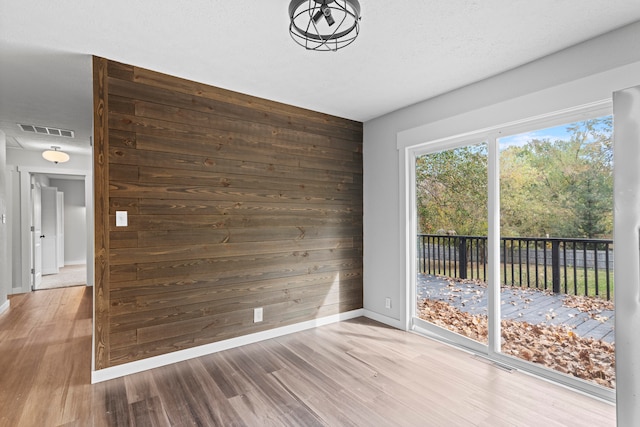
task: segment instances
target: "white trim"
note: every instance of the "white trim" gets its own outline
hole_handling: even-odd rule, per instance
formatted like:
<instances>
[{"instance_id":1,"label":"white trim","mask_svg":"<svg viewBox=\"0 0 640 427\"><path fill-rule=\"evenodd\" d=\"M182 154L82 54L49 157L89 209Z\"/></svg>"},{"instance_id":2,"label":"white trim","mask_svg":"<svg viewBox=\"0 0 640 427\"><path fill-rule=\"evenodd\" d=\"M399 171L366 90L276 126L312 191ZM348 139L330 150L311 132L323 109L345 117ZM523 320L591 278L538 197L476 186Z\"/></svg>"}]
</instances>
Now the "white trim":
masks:
<instances>
[{"instance_id":1,"label":"white trim","mask_svg":"<svg viewBox=\"0 0 640 427\"><path fill-rule=\"evenodd\" d=\"M82 265L86 265L86 261L83 259L79 260L67 261L66 260L64 266L73 266Z\"/></svg>"},{"instance_id":2,"label":"white trim","mask_svg":"<svg viewBox=\"0 0 640 427\"><path fill-rule=\"evenodd\" d=\"M569 376L537 364L533 364L499 352L495 356L487 354L487 346L456 334L443 328L431 324L421 319L415 318L412 332L424 337L428 338L482 358L492 363L516 370L522 373L587 396L598 399L609 404L615 404L616 396L614 391L575 377Z\"/></svg>"},{"instance_id":3,"label":"white trim","mask_svg":"<svg viewBox=\"0 0 640 427\"><path fill-rule=\"evenodd\" d=\"M8 300L0 306L0 314L4 313L6 311L10 308L10 300Z\"/></svg>"},{"instance_id":4,"label":"white trim","mask_svg":"<svg viewBox=\"0 0 640 427\"><path fill-rule=\"evenodd\" d=\"M486 357L487 351L487 345L473 340L455 333L444 328L428 322L415 316L413 322L412 331L418 334L435 340L439 342L443 342L459 349Z\"/></svg>"},{"instance_id":5,"label":"white trim","mask_svg":"<svg viewBox=\"0 0 640 427\"><path fill-rule=\"evenodd\" d=\"M640 325L640 270L638 241L640 236L640 172L638 165L640 158L640 86L624 90L614 92L614 216L614 238L616 259L614 263L616 317L615 324L616 387L618 399L618 413L617 422L621 425L638 425L640 418L640 381L638 355L640 351L640 341L637 336Z\"/></svg>"},{"instance_id":6,"label":"white trim","mask_svg":"<svg viewBox=\"0 0 640 427\"><path fill-rule=\"evenodd\" d=\"M501 215L500 206L500 166L498 141L495 134L487 139L488 152L487 201L488 227L487 231L488 251L488 258L489 262L487 276L488 308L488 354L493 357L500 352L501 342L501 297L500 274L500 219Z\"/></svg>"},{"instance_id":7,"label":"white trim","mask_svg":"<svg viewBox=\"0 0 640 427\"><path fill-rule=\"evenodd\" d=\"M399 187L400 203L397 205L400 211L399 222L399 236L404 236L404 241L411 247L411 242L415 242L415 234L413 226L416 222L414 205L415 193L415 156L406 148L399 157ZM411 319L415 312L415 302L413 289L415 289L415 265L413 256L405 257L404 251L398 251L400 271L400 283L406 283L409 287L409 292L404 292L404 298L400 299L404 307L401 307L401 313L405 313L402 319L402 329L406 330L410 330L411 326ZM408 217L411 219L402 221Z\"/></svg>"},{"instance_id":8,"label":"white trim","mask_svg":"<svg viewBox=\"0 0 640 427\"><path fill-rule=\"evenodd\" d=\"M365 309L364 312L364 317L368 318L387 325L401 330L406 330L402 321L397 319L393 318Z\"/></svg>"},{"instance_id":9,"label":"white trim","mask_svg":"<svg viewBox=\"0 0 640 427\"><path fill-rule=\"evenodd\" d=\"M427 152L431 152L455 148L459 146L483 142L491 135L506 136L528 131L540 126L549 127L565 124L590 118L604 116L612 114L612 99L608 98L598 101L524 118L465 132L455 135L432 139L428 135L441 126L453 122L463 120L469 113L453 117L426 125L398 132L397 137L397 148L400 150L404 148L409 149L417 155L423 154L420 149L426 147Z\"/></svg>"},{"instance_id":10,"label":"white trim","mask_svg":"<svg viewBox=\"0 0 640 427\"><path fill-rule=\"evenodd\" d=\"M19 224L20 228L21 254L19 255L21 260L20 270L17 275L20 278L13 277L15 286L16 279L20 285L20 291L17 293L27 293L31 291L33 277L30 272L31 264L32 241L31 238L30 223L32 215L31 204L30 174L27 172L23 172L18 168L15 169L18 171L19 187L20 218L14 218L14 224Z\"/></svg>"},{"instance_id":11,"label":"white trim","mask_svg":"<svg viewBox=\"0 0 640 427\"><path fill-rule=\"evenodd\" d=\"M145 371L151 369L195 358L238 347L318 327L363 316L364 308L347 312L294 324L226 340L170 353L95 371L91 372L91 383L93 384Z\"/></svg>"},{"instance_id":12,"label":"white trim","mask_svg":"<svg viewBox=\"0 0 640 427\"><path fill-rule=\"evenodd\" d=\"M523 132L555 126L601 116L611 115L613 107L612 98L558 111L512 121L478 130L465 132L448 137L428 138L434 134L432 126L438 127L442 124L437 123L397 133L397 146L399 153L400 197L400 245L401 269L400 273L403 278L405 297L412 298L415 302L415 273L417 216L415 198L415 156L484 141L488 144L488 209L489 223L488 238L491 264L488 273L489 296L488 309L490 334L488 346L481 344L419 319L414 308L410 304L404 314L411 318L410 330L467 350L473 351L495 362L504 364L610 402L615 401L615 392L585 381L506 355L500 351L501 334L496 332L500 330L499 242L500 236L499 220L500 204L498 138ZM459 120L459 116L448 120Z\"/></svg>"},{"instance_id":13,"label":"white trim","mask_svg":"<svg viewBox=\"0 0 640 427\"><path fill-rule=\"evenodd\" d=\"M62 169L49 167L29 166L22 166L18 165L16 167L19 172L24 172L28 174L38 174L69 175L83 176L87 177L91 174L91 170L81 169Z\"/></svg>"}]
</instances>

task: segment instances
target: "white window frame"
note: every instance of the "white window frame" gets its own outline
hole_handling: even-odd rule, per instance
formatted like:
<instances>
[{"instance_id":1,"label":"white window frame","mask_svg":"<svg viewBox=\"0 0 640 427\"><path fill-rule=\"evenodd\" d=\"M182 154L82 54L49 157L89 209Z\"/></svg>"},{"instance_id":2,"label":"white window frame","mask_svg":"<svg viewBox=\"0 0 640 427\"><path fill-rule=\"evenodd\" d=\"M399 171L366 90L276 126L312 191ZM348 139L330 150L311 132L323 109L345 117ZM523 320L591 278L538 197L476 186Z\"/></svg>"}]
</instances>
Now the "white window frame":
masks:
<instances>
[{"instance_id":1,"label":"white window frame","mask_svg":"<svg viewBox=\"0 0 640 427\"><path fill-rule=\"evenodd\" d=\"M503 354L500 350L500 320L500 260L499 253L500 231L499 160L498 139L504 137L613 114L612 100L608 99L590 104L507 123L480 130L407 146L399 149L401 197L404 199L401 204L401 218L406 220L403 234L404 240L403 272L406 284L405 315L406 329L446 342L484 357L498 364L523 371L558 383L609 402L615 402L615 391L597 385L593 383L563 374L546 367ZM417 157L429 153L476 144L486 142L488 151L488 240L489 260L487 282L489 293L488 303L489 325L489 341L486 345L454 333L418 318L417 313L416 277L417 267L417 219L415 169Z\"/></svg>"}]
</instances>

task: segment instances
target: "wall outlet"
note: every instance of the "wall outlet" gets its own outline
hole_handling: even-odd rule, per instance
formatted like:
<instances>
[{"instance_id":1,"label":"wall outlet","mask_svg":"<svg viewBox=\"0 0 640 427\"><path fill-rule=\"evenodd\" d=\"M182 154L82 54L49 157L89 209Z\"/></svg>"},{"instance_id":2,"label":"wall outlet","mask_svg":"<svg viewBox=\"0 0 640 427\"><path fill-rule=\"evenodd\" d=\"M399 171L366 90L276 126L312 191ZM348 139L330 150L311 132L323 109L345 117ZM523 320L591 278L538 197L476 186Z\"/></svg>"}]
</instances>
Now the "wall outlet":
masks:
<instances>
[{"instance_id":1,"label":"wall outlet","mask_svg":"<svg viewBox=\"0 0 640 427\"><path fill-rule=\"evenodd\" d=\"M254 308L254 323L262 322L263 320L263 308L261 307L257 308Z\"/></svg>"},{"instance_id":2,"label":"wall outlet","mask_svg":"<svg viewBox=\"0 0 640 427\"><path fill-rule=\"evenodd\" d=\"M390 309L391 307L391 298L385 298L385 307L386 309Z\"/></svg>"}]
</instances>

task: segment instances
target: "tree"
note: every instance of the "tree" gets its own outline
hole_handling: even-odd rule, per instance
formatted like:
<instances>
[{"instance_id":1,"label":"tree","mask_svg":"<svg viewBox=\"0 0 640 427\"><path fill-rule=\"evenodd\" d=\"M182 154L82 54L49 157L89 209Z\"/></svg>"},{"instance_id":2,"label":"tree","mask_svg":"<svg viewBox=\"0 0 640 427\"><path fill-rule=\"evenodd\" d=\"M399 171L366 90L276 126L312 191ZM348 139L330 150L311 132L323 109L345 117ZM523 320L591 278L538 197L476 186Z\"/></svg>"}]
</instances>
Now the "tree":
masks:
<instances>
[{"instance_id":1,"label":"tree","mask_svg":"<svg viewBox=\"0 0 640 427\"><path fill-rule=\"evenodd\" d=\"M546 236L583 238L611 237L613 225L613 174L612 117L606 117L573 123L566 127L568 137L555 139L547 138L528 140L524 146L510 146L500 151L501 235L513 237L541 237ZM419 230L423 233L454 230L459 234L472 235L487 235L487 147L485 143L425 155L416 159L416 182Z\"/></svg>"},{"instance_id":2,"label":"tree","mask_svg":"<svg viewBox=\"0 0 640 427\"><path fill-rule=\"evenodd\" d=\"M453 230L458 234L473 235L487 235L487 152L486 143L474 146L468 146L421 156L416 161L416 182L418 214L418 222L421 233L436 233L440 230L448 231Z\"/></svg>"},{"instance_id":3,"label":"tree","mask_svg":"<svg viewBox=\"0 0 640 427\"><path fill-rule=\"evenodd\" d=\"M550 232L550 227L558 221L557 213L551 210L547 202L548 194L542 183L544 179L544 173L526 157L521 147L510 147L500 152L500 186L501 234L505 236L543 236Z\"/></svg>"},{"instance_id":4,"label":"tree","mask_svg":"<svg viewBox=\"0 0 640 427\"><path fill-rule=\"evenodd\" d=\"M574 123L568 126L569 140L532 139L522 147L511 147L501 153L501 195L503 206L511 207L511 210L503 210L502 227L511 231L510 235L529 236L583 237L588 238L611 236L613 219L612 203L613 191L613 175L611 125L611 116ZM529 225L524 227L522 218L527 218ZM519 171L508 174L516 165Z\"/></svg>"},{"instance_id":5,"label":"tree","mask_svg":"<svg viewBox=\"0 0 640 427\"><path fill-rule=\"evenodd\" d=\"M577 162L581 162L582 167L576 168L574 185L570 190L571 199L566 207L572 212L574 220L574 234L590 238L601 237L611 237L613 232L613 158L612 117L577 122L568 128L572 136L571 140L572 146L576 153Z\"/></svg>"}]
</instances>

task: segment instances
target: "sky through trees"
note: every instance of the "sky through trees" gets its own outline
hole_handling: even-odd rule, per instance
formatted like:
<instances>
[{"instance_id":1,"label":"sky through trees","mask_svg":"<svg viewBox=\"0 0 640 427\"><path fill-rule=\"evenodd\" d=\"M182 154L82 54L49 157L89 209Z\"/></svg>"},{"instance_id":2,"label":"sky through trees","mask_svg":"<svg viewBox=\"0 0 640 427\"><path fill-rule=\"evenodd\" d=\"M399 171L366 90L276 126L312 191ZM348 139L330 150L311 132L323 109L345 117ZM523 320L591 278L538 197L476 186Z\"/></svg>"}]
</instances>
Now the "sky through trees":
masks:
<instances>
[{"instance_id":1,"label":"sky through trees","mask_svg":"<svg viewBox=\"0 0 640 427\"><path fill-rule=\"evenodd\" d=\"M527 133L500 138L500 170L501 236L517 237L611 238L613 225L613 157L612 116L607 116ZM483 143L424 155L416 159L416 179L419 232L430 234L453 232L460 235L487 235L487 145Z\"/></svg>"}]
</instances>

